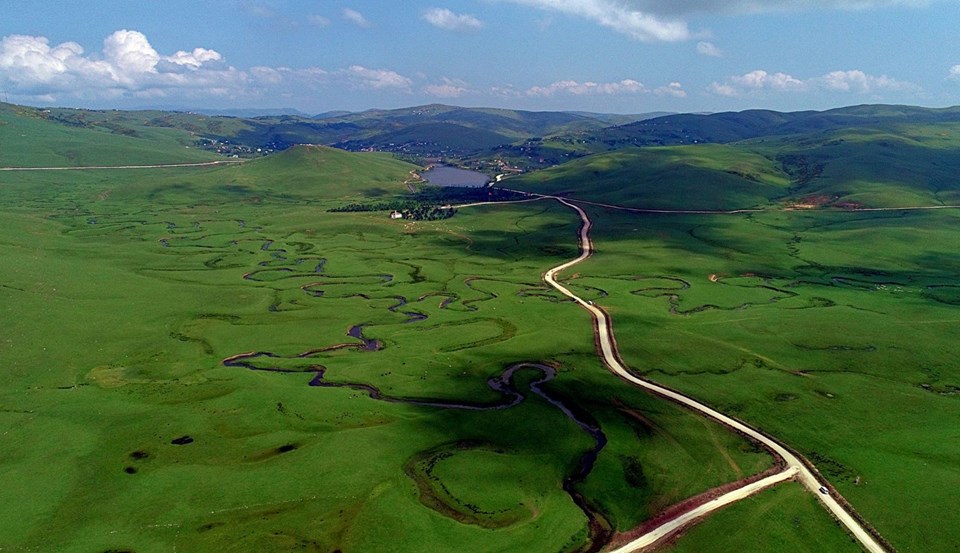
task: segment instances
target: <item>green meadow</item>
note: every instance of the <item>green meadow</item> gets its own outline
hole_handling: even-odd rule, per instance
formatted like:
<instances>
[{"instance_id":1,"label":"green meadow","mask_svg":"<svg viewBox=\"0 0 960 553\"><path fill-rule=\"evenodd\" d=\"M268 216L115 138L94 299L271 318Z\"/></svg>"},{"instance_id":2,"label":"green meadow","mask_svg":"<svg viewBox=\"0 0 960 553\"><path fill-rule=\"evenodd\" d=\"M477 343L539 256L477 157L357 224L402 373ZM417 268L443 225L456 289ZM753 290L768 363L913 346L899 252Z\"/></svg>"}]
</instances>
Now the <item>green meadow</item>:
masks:
<instances>
[{"instance_id":1,"label":"green meadow","mask_svg":"<svg viewBox=\"0 0 960 553\"><path fill-rule=\"evenodd\" d=\"M848 129L798 136L762 138L726 145L631 148L589 157L508 181L505 186L639 208L761 209L754 213L703 215L641 214L591 207L597 254L578 268L570 288L606 308L614 320L620 352L636 373L690 394L781 439L811 460L844 497L900 551L948 551L960 538L951 521L960 474L955 420L960 382L955 338L960 300L957 285L960 209L914 210L894 208L956 205L955 175L960 166L955 123ZM727 526L712 522L696 533L725 540ZM887 208L880 211L851 211L852 207ZM767 550L738 544L735 550ZM806 204L817 209L783 209Z\"/></svg>"},{"instance_id":2,"label":"green meadow","mask_svg":"<svg viewBox=\"0 0 960 553\"><path fill-rule=\"evenodd\" d=\"M0 547L5 551L592 551L684 499L769 469L772 459L750 442L690 412L622 383L600 365L587 313L541 282L544 271L578 255L576 213L552 200L465 208L443 221L390 220L386 211L330 212L343 206L408 198L415 166L390 157L306 145L238 165L166 169L3 172L0 194L1 431L7 445L0 454ZM900 552L948 552L960 539L953 510L960 479L956 419L960 372L956 367L960 209L894 209L958 203L953 177L960 168L955 124L917 124L752 139L731 144L626 148L506 180L505 186L636 208L760 211L735 214L641 214L588 205L597 255L561 276L573 292L604 307L612 317L620 353L637 374L682 391L771 434L811 460L836 489ZM0 113L0 166L65 166L169 163L210 160L212 155L188 146L206 126L244 122L154 113L44 112L4 105ZM672 551L841 551L858 547L799 485L788 483L727 508L662 547Z\"/></svg>"},{"instance_id":3,"label":"green meadow","mask_svg":"<svg viewBox=\"0 0 960 553\"><path fill-rule=\"evenodd\" d=\"M360 199L399 195L413 166L378 155L358 155L320 148L298 148L234 168L5 173L0 233L3 384L0 388L0 409L6 446L0 456L0 547L10 551L358 551L491 550L582 551L597 546L615 531L627 531L673 502L769 468L771 458L743 439L678 407L625 386L608 374L596 358L588 315L541 283L542 271L576 255L577 217L554 201L464 209L452 219L435 222L391 221L385 212L331 213L327 210ZM520 362L543 364L518 369L497 386L490 382Z\"/></svg>"},{"instance_id":4,"label":"green meadow","mask_svg":"<svg viewBox=\"0 0 960 553\"><path fill-rule=\"evenodd\" d=\"M182 130L164 127L130 127L118 123L115 112L89 112L78 110L62 110L69 123L50 118L57 115L44 110L0 103L0 167L66 167L139 165L202 162L220 159L217 155L195 148L196 136Z\"/></svg>"},{"instance_id":5,"label":"green meadow","mask_svg":"<svg viewBox=\"0 0 960 553\"><path fill-rule=\"evenodd\" d=\"M741 215L637 215L593 209L597 254L578 270L582 277L569 283L608 309L615 322L620 353L638 373L692 395L783 440L816 464L825 477L900 551L948 551L960 534L939 521L950 519L956 485L960 485L957 426L950 422L956 413L960 374L956 367L957 284L956 227L960 213L954 210L853 213L784 212Z\"/></svg>"}]
</instances>

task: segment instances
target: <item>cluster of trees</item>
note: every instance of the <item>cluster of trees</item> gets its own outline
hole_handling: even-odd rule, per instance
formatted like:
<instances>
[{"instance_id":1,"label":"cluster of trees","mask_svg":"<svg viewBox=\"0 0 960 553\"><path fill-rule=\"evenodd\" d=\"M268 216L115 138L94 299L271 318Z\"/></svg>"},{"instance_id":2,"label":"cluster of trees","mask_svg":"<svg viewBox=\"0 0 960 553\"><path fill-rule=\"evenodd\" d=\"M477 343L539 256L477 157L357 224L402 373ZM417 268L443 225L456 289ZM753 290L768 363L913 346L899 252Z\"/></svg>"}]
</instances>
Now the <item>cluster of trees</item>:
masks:
<instances>
[{"instance_id":1,"label":"cluster of trees","mask_svg":"<svg viewBox=\"0 0 960 553\"><path fill-rule=\"evenodd\" d=\"M329 209L330 212L357 212L396 211L402 214L405 219L420 220L439 220L449 218L456 214L456 209L450 206L454 204L484 201L503 201L519 199L521 195L492 187L472 188L440 187L425 187L407 199L399 199L367 203L353 203Z\"/></svg>"},{"instance_id":2,"label":"cluster of trees","mask_svg":"<svg viewBox=\"0 0 960 553\"><path fill-rule=\"evenodd\" d=\"M408 200L398 200L364 204L360 203L353 203L330 209L329 212L352 212L395 211L401 213L404 219L419 220L440 220L450 218L456 213L456 209L442 205Z\"/></svg>"}]
</instances>

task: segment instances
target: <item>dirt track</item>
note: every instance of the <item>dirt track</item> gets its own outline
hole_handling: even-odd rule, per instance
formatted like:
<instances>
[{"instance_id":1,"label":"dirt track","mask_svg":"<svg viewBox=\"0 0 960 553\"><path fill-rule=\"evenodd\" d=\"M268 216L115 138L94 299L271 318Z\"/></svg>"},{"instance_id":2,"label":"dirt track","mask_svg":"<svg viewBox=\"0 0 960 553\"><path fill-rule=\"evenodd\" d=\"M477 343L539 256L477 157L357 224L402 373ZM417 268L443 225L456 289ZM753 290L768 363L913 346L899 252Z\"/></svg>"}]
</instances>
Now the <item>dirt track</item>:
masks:
<instances>
[{"instance_id":1,"label":"dirt track","mask_svg":"<svg viewBox=\"0 0 960 553\"><path fill-rule=\"evenodd\" d=\"M802 459L773 438L745 424L680 393L636 376L628 370L618 353L613 332L612 321L603 309L578 297L556 280L557 274L587 259L592 255L593 247L589 235L592 223L583 209L562 198L553 198L574 210L580 215L582 223L579 234L581 253L578 257L549 270L544 274L544 279L548 284L575 301L592 315L602 358L610 370L622 379L707 416L758 442L783 459L787 466L782 472L729 492L674 519L669 520L628 544L616 550L616 553L626 553L640 550L666 537L679 528L720 508L780 482L796 477L802 485L812 492L831 513L860 543L869 553L885 553L886 549L879 542L866 528L831 495L819 492L821 486L825 486Z\"/></svg>"},{"instance_id":2,"label":"dirt track","mask_svg":"<svg viewBox=\"0 0 960 553\"><path fill-rule=\"evenodd\" d=\"M759 443L784 461L784 468L780 472L732 490L688 511L679 511L675 517L666 519L629 543L613 550L613 553L630 553L642 550L668 537L677 531L716 510L784 481L795 479L817 497L824 506L835 518L860 544L868 553L888 553L880 540L869 531L847 507L848 503L844 500L839 501L834 497L835 491L815 473L815 467L775 439L690 397L639 377L630 372L618 353L611 319L603 309L577 296L557 281L556 275L582 262L592 255L593 247L589 233L593 223L583 209L563 198L512 190L531 197L555 200L577 212L582 222L579 232L580 256L548 270L544 275L544 281L591 313L593 319L596 340L600 356L611 372L627 382L702 414ZM697 210L645 210L588 202L583 202L595 206L645 213L726 214L750 213L756 210L705 211ZM905 208L882 208L872 210L893 210ZM830 492L821 493L822 487Z\"/></svg>"}]
</instances>

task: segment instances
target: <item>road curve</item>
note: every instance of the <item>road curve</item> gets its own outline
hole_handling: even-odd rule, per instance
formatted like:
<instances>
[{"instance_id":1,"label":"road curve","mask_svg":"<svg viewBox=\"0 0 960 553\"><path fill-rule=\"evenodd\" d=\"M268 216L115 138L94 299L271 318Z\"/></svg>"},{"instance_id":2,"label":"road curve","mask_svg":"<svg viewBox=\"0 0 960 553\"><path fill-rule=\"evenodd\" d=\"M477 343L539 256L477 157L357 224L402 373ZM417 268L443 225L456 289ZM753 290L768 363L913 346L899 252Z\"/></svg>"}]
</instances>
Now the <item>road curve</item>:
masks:
<instances>
[{"instance_id":1,"label":"road curve","mask_svg":"<svg viewBox=\"0 0 960 553\"><path fill-rule=\"evenodd\" d=\"M673 526L674 522L683 517L669 521L645 535L618 549L615 553L625 553L637 551L664 537L684 524L765 487L794 476L817 497L820 501L863 547L868 553L886 553L886 550L866 528L832 496L818 491L824 485L799 457L773 438L688 396L638 377L631 373L621 359L617 350L611 320L605 311L575 295L555 279L557 274L585 260L593 254L593 247L589 234L592 222L582 208L562 198L552 197L560 203L573 209L580 215L582 225L579 231L580 256L548 270L544 275L545 282L590 312L594 320L601 357L610 370L622 379L707 416L759 442L782 458L786 466L782 472L726 494L700 507L683 523ZM651 534L663 529L662 534L651 542Z\"/></svg>"}]
</instances>

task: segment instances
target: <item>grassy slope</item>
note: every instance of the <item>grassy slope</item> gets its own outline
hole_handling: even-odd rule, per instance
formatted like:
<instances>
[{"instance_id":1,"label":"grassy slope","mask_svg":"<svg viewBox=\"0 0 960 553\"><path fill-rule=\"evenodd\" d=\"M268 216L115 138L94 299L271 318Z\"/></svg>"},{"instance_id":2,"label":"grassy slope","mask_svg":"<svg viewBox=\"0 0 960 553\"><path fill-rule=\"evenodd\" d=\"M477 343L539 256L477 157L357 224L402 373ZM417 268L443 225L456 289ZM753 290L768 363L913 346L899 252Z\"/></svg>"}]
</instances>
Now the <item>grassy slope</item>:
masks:
<instances>
[{"instance_id":1,"label":"grassy slope","mask_svg":"<svg viewBox=\"0 0 960 553\"><path fill-rule=\"evenodd\" d=\"M575 217L554 203L468 210L448 221L412 225L376 214L329 214L324 211L365 188L399 191L409 166L378 156L362 156L316 148L300 148L236 168L13 174L5 182L0 278L5 334L0 353L5 361L0 407L10 446L0 458L0 546L77 551L134 550L141 552L180 550L332 551L403 550L565 550L586 538L584 517L559 486L592 441L553 406L533 396L516 408L499 411L459 411L375 401L359 390L308 387L314 364L323 364L330 382L374 384L389 396L496 402L486 382L514 360L552 360L561 367L561 376L544 387L600 420L610 440L583 490L620 530L628 528L665 503L764 468L769 459L735 437L685 411L618 384L597 362L586 315L541 285L542 270L575 255ZM502 473L482 449L467 449L437 469L452 493L486 511L523 500L518 521L504 531L460 524L420 504L404 465L413 455L464 440L494 443L499 455L527 476L521 491L503 489ZM299 358L306 350L356 341L345 332L359 323L386 347L377 353L342 349ZM292 374L222 366L222 358L247 351L268 351L280 356L256 361ZM626 481L626 460L643 468L646 479ZM639 426L622 409L641 411L649 421ZM196 440L185 446L170 443L185 434ZM404 310L428 316L412 324ZM391 312L402 295L408 305Z\"/></svg>"},{"instance_id":2,"label":"grassy slope","mask_svg":"<svg viewBox=\"0 0 960 553\"><path fill-rule=\"evenodd\" d=\"M960 165L960 125L952 123L929 125L904 125L884 130L859 129L842 131L802 138L785 138L764 144L753 142L744 144L774 158L785 155L803 159L810 167L822 167L820 174L792 190L795 196L822 195L873 207L932 205L943 203L958 203L959 194L955 176Z\"/></svg>"},{"instance_id":3,"label":"grassy slope","mask_svg":"<svg viewBox=\"0 0 960 553\"><path fill-rule=\"evenodd\" d=\"M249 162L238 168L228 169L223 175L230 175L238 184L259 190L264 193L328 199L365 197L370 198L406 192L403 182L410 177L409 172L419 167L398 160L387 154L357 154L320 146L297 146L278 154Z\"/></svg>"},{"instance_id":4,"label":"grassy slope","mask_svg":"<svg viewBox=\"0 0 960 553\"><path fill-rule=\"evenodd\" d=\"M242 164L184 170L166 170L149 174L147 178L135 178L136 173L121 172L116 179L106 179L104 193L131 202L147 201L172 206L205 202L211 195L253 205L267 201L290 204L308 201L339 200L339 205L368 198L390 196L407 191L405 181L417 166L397 160L389 155L374 153L352 153L321 146L297 146L270 156L247 161Z\"/></svg>"},{"instance_id":5,"label":"grassy slope","mask_svg":"<svg viewBox=\"0 0 960 553\"><path fill-rule=\"evenodd\" d=\"M219 159L215 155L192 147L193 139L189 134L178 130L122 127L122 132L96 125L72 126L50 120L43 111L0 103L0 167L88 166L157 164L204 161Z\"/></svg>"},{"instance_id":6,"label":"grassy slope","mask_svg":"<svg viewBox=\"0 0 960 553\"><path fill-rule=\"evenodd\" d=\"M547 170L509 179L505 185L513 188L639 208L679 209L727 209L761 207L819 196L830 204L872 207L915 206L960 203L960 190L954 177L960 169L960 125L953 123L932 124L895 125L885 130L852 129L792 137L771 137L724 145L708 145L632 148L588 156Z\"/></svg>"},{"instance_id":7,"label":"grassy slope","mask_svg":"<svg viewBox=\"0 0 960 553\"><path fill-rule=\"evenodd\" d=\"M432 123L425 123L413 124L396 131L382 133L365 140L359 140L344 144L351 150L350 146L372 146L378 148L382 148L397 144L438 144L448 148L471 151L488 149L513 142L515 138L487 130L474 128L452 123L442 122Z\"/></svg>"},{"instance_id":8,"label":"grassy slope","mask_svg":"<svg viewBox=\"0 0 960 553\"><path fill-rule=\"evenodd\" d=\"M535 192L566 195L573 198L645 208L684 209L731 209L767 204L771 198L784 194L790 178L770 159L745 149L722 145L705 145L693 147L634 148L586 157L554 168L509 180L505 186Z\"/></svg>"}]
</instances>

